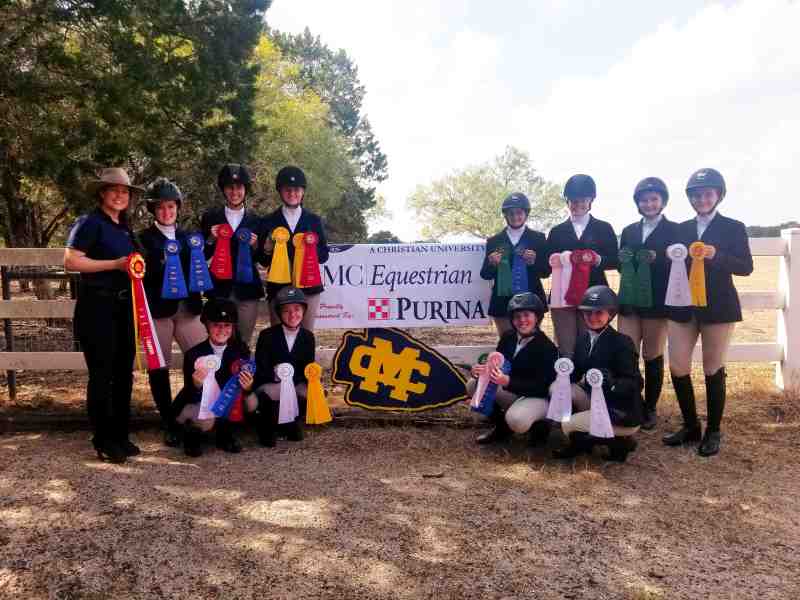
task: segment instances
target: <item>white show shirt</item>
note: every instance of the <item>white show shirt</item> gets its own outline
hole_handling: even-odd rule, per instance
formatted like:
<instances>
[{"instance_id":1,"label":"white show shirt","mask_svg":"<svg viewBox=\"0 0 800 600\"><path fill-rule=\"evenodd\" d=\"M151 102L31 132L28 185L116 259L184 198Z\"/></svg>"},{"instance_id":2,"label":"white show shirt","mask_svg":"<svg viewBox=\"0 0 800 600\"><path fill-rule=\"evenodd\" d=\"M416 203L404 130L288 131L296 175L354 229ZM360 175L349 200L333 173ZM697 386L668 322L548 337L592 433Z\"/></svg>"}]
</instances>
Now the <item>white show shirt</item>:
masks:
<instances>
[{"instance_id":1,"label":"white show shirt","mask_svg":"<svg viewBox=\"0 0 800 600\"><path fill-rule=\"evenodd\" d=\"M224 210L226 219L229 224L235 231L241 223L243 219L244 215L244 207L237 210L233 210L226 206Z\"/></svg>"}]
</instances>

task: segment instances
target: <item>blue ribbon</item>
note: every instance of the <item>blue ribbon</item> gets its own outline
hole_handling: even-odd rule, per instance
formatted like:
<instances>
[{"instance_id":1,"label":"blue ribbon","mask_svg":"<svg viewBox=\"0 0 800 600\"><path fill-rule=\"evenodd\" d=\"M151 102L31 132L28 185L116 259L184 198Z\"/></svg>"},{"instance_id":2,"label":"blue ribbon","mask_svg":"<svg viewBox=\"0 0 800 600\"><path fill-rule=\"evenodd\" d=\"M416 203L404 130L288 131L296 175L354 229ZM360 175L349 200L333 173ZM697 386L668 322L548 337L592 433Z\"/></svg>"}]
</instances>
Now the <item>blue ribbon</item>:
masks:
<instances>
[{"instance_id":1,"label":"blue ribbon","mask_svg":"<svg viewBox=\"0 0 800 600\"><path fill-rule=\"evenodd\" d=\"M528 248L521 240L514 250L512 266L512 290L513 294L523 293L529 291L527 264L521 254Z\"/></svg>"},{"instance_id":2,"label":"blue ribbon","mask_svg":"<svg viewBox=\"0 0 800 600\"><path fill-rule=\"evenodd\" d=\"M239 377L238 373L229 378L217 399L210 408L211 412L217 417L221 418L227 416L236 399L239 395L241 391L241 387L239 383ZM244 370L254 374L256 366L254 360L251 359L241 364L240 371Z\"/></svg>"},{"instance_id":3,"label":"blue ribbon","mask_svg":"<svg viewBox=\"0 0 800 600\"><path fill-rule=\"evenodd\" d=\"M489 382L478 406L471 409L474 411L480 413L488 417L491 416L494 410L495 398L499 385L493 382ZM510 360L506 359L501 369L504 374L508 375L511 370L511 365Z\"/></svg>"},{"instance_id":4,"label":"blue ribbon","mask_svg":"<svg viewBox=\"0 0 800 600\"><path fill-rule=\"evenodd\" d=\"M189 289L192 292L204 292L213 289L213 285L203 251L205 241L201 234L196 233L188 236L188 242L190 250Z\"/></svg>"},{"instance_id":5,"label":"blue ribbon","mask_svg":"<svg viewBox=\"0 0 800 600\"><path fill-rule=\"evenodd\" d=\"M188 296L184 275L180 259L180 253L181 247L179 242L175 240L167 240L164 246L164 251L166 260L161 293L161 298L170 300L185 298Z\"/></svg>"},{"instance_id":6,"label":"blue ribbon","mask_svg":"<svg viewBox=\"0 0 800 600\"><path fill-rule=\"evenodd\" d=\"M253 283L253 268L250 244L251 232L248 228L241 228L236 232L236 237L239 242L235 280L240 283Z\"/></svg>"}]
</instances>

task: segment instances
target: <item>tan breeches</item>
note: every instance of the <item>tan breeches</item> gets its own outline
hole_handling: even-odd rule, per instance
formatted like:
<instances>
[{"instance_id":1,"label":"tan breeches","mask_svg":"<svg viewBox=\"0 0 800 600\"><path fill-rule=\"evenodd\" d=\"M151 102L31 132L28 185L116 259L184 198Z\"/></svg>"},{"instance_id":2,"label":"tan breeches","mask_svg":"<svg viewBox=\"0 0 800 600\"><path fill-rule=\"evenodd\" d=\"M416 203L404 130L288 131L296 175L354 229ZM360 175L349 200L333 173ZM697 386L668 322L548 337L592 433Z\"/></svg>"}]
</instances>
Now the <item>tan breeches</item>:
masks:
<instances>
[{"instance_id":1,"label":"tan breeches","mask_svg":"<svg viewBox=\"0 0 800 600\"><path fill-rule=\"evenodd\" d=\"M505 418L508 425L515 433L526 433L535 421L543 420L546 416L549 404L548 399L522 397L499 387L495 397L495 402L506 410ZM467 395L471 397L474 393L477 385L477 379L473 378L468 381L466 388Z\"/></svg>"},{"instance_id":2,"label":"tan breeches","mask_svg":"<svg viewBox=\"0 0 800 600\"><path fill-rule=\"evenodd\" d=\"M181 302L175 315L166 318L154 319L155 332L165 359L169 366L174 338L183 353L207 338L207 332L198 315L193 315L186 309L185 304Z\"/></svg>"},{"instance_id":3,"label":"tan breeches","mask_svg":"<svg viewBox=\"0 0 800 600\"><path fill-rule=\"evenodd\" d=\"M257 320L258 306L258 300L240 300L234 294L230 298L237 306L238 325L237 326L241 339L249 348Z\"/></svg>"},{"instance_id":4,"label":"tan breeches","mask_svg":"<svg viewBox=\"0 0 800 600\"><path fill-rule=\"evenodd\" d=\"M672 375L682 377L691 374L692 354L698 338L701 337L703 368L705 375L711 376L724 366L735 323L699 324L694 318L685 324L669 320L668 330L669 348L669 365Z\"/></svg>"},{"instance_id":5,"label":"tan breeches","mask_svg":"<svg viewBox=\"0 0 800 600\"><path fill-rule=\"evenodd\" d=\"M619 315L618 320L619 331L632 339L635 347L645 361L655 359L664 354L667 337L667 319L657 318L643 318L635 315Z\"/></svg>"},{"instance_id":6,"label":"tan breeches","mask_svg":"<svg viewBox=\"0 0 800 600\"><path fill-rule=\"evenodd\" d=\"M301 325L304 328L313 332L320 302L320 294L316 294L312 295L306 296L307 306ZM270 322L273 326L280 324L280 319L275 309L274 300L269 302Z\"/></svg>"},{"instance_id":7,"label":"tan breeches","mask_svg":"<svg viewBox=\"0 0 800 600\"><path fill-rule=\"evenodd\" d=\"M576 308L551 308L550 314L552 319L557 347L561 356L571 358L573 357L577 338L586 328L582 315Z\"/></svg>"},{"instance_id":8,"label":"tan breeches","mask_svg":"<svg viewBox=\"0 0 800 600\"><path fill-rule=\"evenodd\" d=\"M572 398L574 411L569 421L562 423L562 429L564 433L568 435L573 432L580 432L589 433L590 430L591 402L590 396L586 393L584 389L576 384L572 384ZM625 427L612 425L615 436L627 436L632 435L638 431L640 427Z\"/></svg>"}]
</instances>

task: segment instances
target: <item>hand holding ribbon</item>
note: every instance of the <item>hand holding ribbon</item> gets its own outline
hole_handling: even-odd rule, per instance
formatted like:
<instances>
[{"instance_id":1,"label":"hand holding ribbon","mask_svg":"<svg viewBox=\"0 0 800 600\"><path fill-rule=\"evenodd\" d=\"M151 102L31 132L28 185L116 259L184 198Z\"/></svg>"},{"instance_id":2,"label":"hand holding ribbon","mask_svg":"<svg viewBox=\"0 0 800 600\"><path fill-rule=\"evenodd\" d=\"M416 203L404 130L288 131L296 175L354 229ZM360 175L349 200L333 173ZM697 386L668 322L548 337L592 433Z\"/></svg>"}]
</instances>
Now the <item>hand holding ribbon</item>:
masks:
<instances>
[{"instance_id":1,"label":"hand holding ribbon","mask_svg":"<svg viewBox=\"0 0 800 600\"><path fill-rule=\"evenodd\" d=\"M330 422L332 418L321 381L322 368L318 363L312 362L306 366L304 373L308 381L306 423L310 425L323 424Z\"/></svg>"},{"instance_id":2,"label":"hand holding ribbon","mask_svg":"<svg viewBox=\"0 0 800 600\"><path fill-rule=\"evenodd\" d=\"M551 388L551 393L547 416L548 419L558 422L566 422L571 419L572 411L572 389L570 380L570 376L574 370L574 363L568 358L560 358L555 362L554 367L556 374L556 379Z\"/></svg>"},{"instance_id":3,"label":"hand holding ribbon","mask_svg":"<svg viewBox=\"0 0 800 600\"><path fill-rule=\"evenodd\" d=\"M671 262L668 283L665 298L665 305L676 307L687 307L692 305L692 299L686 267L685 261L688 255L688 250L686 246L679 243L668 246L666 250L667 256Z\"/></svg>"},{"instance_id":4,"label":"hand holding ribbon","mask_svg":"<svg viewBox=\"0 0 800 600\"><path fill-rule=\"evenodd\" d=\"M614 438L613 428L608 411L606 401L602 387L604 379L602 373L597 369L590 369L586 374L586 381L591 386L590 428L590 435L601 438Z\"/></svg>"},{"instance_id":5,"label":"hand holding ribbon","mask_svg":"<svg viewBox=\"0 0 800 600\"><path fill-rule=\"evenodd\" d=\"M211 262L210 271L218 280L229 280L233 279L233 272L231 248L231 239L233 236L233 229L228 223L219 225L217 232L217 239L214 253Z\"/></svg>"},{"instance_id":6,"label":"hand holding ribbon","mask_svg":"<svg viewBox=\"0 0 800 600\"><path fill-rule=\"evenodd\" d=\"M275 367L275 372L280 382L279 414L278 423L284 424L293 422L299 414L298 400L293 380L294 370L293 366L289 363L281 363Z\"/></svg>"},{"instance_id":7,"label":"hand holding ribbon","mask_svg":"<svg viewBox=\"0 0 800 600\"><path fill-rule=\"evenodd\" d=\"M287 243L290 237L289 231L284 227L278 227L273 230L271 236L275 244L271 263L267 279L268 282L280 284L291 283L292 280L291 275L288 252Z\"/></svg>"},{"instance_id":8,"label":"hand holding ribbon","mask_svg":"<svg viewBox=\"0 0 800 600\"><path fill-rule=\"evenodd\" d=\"M213 289L213 285L206 260L203 252L203 248L205 243L203 237L198 232L187 237L190 250L189 279L189 290L192 292L202 292Z\"/></svg>"}]
</instances>

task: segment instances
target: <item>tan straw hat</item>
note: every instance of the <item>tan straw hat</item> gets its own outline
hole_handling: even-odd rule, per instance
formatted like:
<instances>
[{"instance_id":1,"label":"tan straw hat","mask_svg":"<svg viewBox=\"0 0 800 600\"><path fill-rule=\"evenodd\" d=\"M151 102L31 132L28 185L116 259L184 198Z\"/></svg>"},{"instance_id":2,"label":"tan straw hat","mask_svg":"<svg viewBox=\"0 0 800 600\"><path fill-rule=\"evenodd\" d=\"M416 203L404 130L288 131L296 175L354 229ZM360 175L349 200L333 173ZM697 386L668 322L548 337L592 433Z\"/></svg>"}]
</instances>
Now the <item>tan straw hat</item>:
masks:
<instances>
[{"instance_id":1,"label":"tan straw hat","mask_svg":"<svg viewBox=\"0 0 800 600\"><path fill-rule=\"evenodd\" d=\"M99 179L90 181L87 186L87 190L91 196L95 196L99 190L106 186L115 185L121 185L127 187L133 191L143 192L146 191L142 188L131 184L130 179L126 171L121 168L105 168L102 171Z\"/></svg>"}]
</instances>

